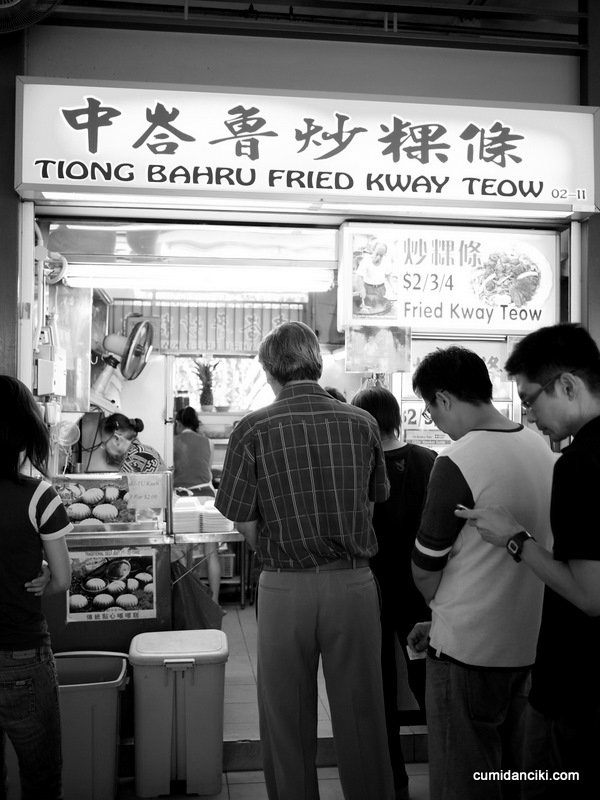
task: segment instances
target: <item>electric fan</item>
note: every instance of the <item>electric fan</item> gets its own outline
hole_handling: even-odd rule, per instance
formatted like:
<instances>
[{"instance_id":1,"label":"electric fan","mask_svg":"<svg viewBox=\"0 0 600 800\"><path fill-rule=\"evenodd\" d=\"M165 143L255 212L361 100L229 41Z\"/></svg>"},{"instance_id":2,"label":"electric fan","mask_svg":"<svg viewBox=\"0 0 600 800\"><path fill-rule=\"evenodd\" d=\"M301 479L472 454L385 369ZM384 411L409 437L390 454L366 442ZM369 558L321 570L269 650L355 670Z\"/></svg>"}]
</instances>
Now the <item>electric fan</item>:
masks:
<instances>
[{"instance_id":1,"label":"electric fan","mask_svg":"<svg viewBox=\"0 0 600 800\"><path fill-rule=\"evenodd\" d=\"M92 387L90 399L92 405L110 413L120 410L120 395L123 381L133 380L139 376L146 365L152 349L153 333L152 325L147 321L143 321L136 324L128 337L112 334L105 337L103 341L103 348L108 352L102 359L106 365Z\"/></svg>"},{"instance_id":2,"label":"electric fan","mask_svg":"<svg viewBox=\"0 0 600 800\"><path fill-rule=\"evenodd\" d=\"M60 3L63 0L0 0L0 33L7 33L14 32L25 29L36 24L51 13Z\"/></svg>"}]
</instances>

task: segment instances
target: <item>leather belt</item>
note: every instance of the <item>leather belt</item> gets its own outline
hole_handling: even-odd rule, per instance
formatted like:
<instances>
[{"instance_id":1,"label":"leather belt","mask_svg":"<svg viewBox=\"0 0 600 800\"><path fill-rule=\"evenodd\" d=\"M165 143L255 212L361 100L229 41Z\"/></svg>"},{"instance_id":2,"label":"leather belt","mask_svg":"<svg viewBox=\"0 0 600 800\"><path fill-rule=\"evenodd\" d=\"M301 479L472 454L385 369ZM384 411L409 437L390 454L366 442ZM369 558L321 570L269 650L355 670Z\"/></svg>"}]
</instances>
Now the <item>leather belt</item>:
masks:
<instances>
[{"instance_id":1,"label":"leather belt","mask_svg":"<svg viewBox=\"0 0 600 800\"><path fill-rule=\"evenodd\" d=\"M324 563L324 564L307 567L277 567L269 565L263 565L263 570L271 572L307 572L318 573L322 571L326 571L346 569L355 569L369 567L369 559L363 558L353 558L351 559L339 559Z\"/></svg>"}]
</instances>

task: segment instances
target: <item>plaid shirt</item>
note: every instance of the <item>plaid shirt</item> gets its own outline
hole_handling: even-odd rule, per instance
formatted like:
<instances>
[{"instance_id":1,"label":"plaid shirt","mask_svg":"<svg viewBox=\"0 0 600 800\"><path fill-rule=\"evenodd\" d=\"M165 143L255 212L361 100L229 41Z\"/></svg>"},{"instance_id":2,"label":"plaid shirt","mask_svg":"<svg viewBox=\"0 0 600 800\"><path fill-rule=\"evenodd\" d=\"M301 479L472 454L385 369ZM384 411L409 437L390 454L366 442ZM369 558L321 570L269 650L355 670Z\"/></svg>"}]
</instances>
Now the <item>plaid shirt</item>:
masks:
<instances>
[{"instance_id":1,"label":"plaid shirt","mask_svg":"<svg viewBox=\"0 0 600 800\"><path fill-rule=\"evenodd\" d=\"M295 381L286 385L271 405L248 414L237 425L230 438L215 506L229 519L238 522L258 521L258 555L263 564L287 568L305 568L341 558L372 557L378 550L369 512L369 500L377 502L388 498L389 487L377 424L371 416L362 410L334 399L314 381Z\"/></svg>"}]
</instances>

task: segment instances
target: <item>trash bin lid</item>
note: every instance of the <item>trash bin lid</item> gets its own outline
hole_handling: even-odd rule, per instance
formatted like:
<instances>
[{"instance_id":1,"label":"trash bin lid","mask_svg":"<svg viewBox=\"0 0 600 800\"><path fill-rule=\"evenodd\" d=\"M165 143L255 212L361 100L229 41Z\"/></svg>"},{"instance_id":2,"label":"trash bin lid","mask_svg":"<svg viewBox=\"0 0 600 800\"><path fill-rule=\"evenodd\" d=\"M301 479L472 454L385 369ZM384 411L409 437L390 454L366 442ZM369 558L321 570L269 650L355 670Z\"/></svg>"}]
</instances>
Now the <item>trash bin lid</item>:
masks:
<instances>
[{"instance_id":1,"label":"trash bin lid","mask_svg":"<svg viewBox=\"0 0 600 800\"><path fill-rule=\"evenodd\" d=\"M187 630L152 632L138 634L132 639L129 652L129 660L132 665L145 665L154 664L163 665L165 659L181 658L186 659L194 659L195 664L210 664L226 662L228 658L228 642L225 633L216 629Z\"/></svg>"}]
</instances>

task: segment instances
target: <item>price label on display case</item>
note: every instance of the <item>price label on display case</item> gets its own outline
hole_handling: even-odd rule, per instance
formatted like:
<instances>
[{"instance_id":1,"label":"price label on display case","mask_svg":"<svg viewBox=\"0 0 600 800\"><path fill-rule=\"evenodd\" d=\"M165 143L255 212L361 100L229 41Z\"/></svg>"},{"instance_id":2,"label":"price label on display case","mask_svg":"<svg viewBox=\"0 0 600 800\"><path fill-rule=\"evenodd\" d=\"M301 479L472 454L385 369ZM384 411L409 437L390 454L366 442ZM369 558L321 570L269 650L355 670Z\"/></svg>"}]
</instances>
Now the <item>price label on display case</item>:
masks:
<instances>
[{"instance_id":1,"label":"price label on display case","mask_svg":"<svg viewBox=\"0 0 600 800\"><path fill-rule=\"evenodd\" d=\"M128 501L129 507L138 509L145 508L160 508L166 506L166 477L164 473L141 474L142 473L129 473L128 478L129 492L130 496Z\"/></svg>"}]
</instances>

